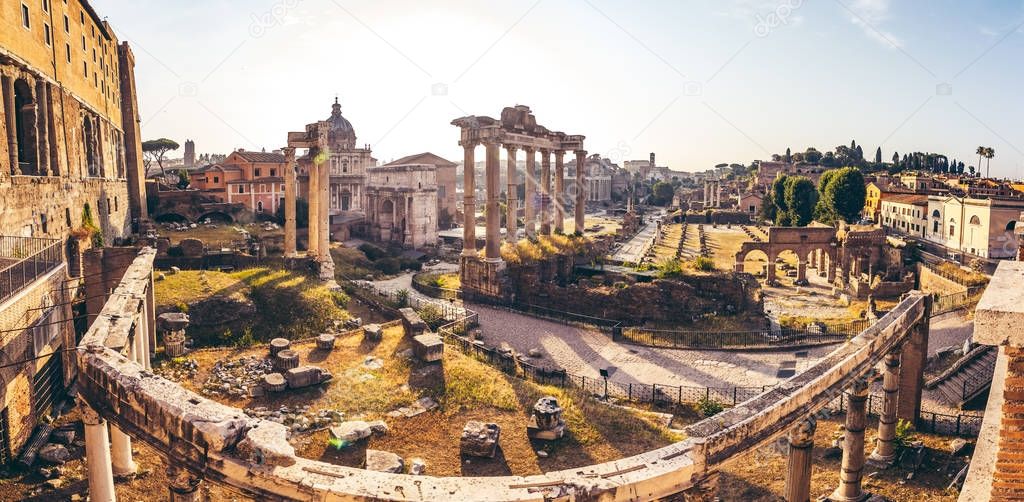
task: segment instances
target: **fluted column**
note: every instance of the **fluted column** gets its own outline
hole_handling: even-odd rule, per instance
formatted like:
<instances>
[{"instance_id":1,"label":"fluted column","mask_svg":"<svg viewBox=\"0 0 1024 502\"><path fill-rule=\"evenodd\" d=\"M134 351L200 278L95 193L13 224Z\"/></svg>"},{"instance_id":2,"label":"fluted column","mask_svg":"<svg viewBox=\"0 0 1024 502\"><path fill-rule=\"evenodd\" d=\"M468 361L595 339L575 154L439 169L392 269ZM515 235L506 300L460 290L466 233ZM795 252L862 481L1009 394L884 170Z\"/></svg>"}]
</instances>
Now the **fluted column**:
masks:
<instances>
[{"instance_id":1,"label":"fluted column","mask_svg":"<svg viewBox=\"0 0 1024 502\"><path fill-rule=\"evenodd\" d=\"M576 163L576 173L575 180L576 184L574 214L575 232L580 235L583 235L585 224L585 210L587 198L587 180L585 170L585 161L587 152L582 150L575 151Z\"/></svg>"},{"instance_id":2,"label":"fluted column","mask_svg":"<svg viewBox=\"0 0 1024 502\"><path fill-rule=\"evenodd\" d=\"M527 146L524 150L526 155L525 174L525 192L524 199L525 220L524 225L527 238L531 238L535 237L535 210L536 190L535 166L536 162L535 149Z\"/></svg>"},{"instance_id":3,"label":"fluted column","mask_svg":"<svg viewBox=\"0 0 1024 502\"><path fill-rule=\"evenodd\" d=\"M111 454L107 423L98 413L82 401L78 401L85 430L87 474L90 500L96 502L116 502L116 496L114 488Z\"/></svg>"},{"instance_id":4,"label":"fluted column","mask_svg":"<svg viewBox=\"0 0 1024 502\"><path fill-rule=\"evenodd\" d=\"M565 217L564 200L565 196L564 187L564 151L556 151L555 156L556 164L554 195L553 199L554 203L554 219L555 217L554 227L556 232L560 233L564 233L564 221Z\"/></svg>"},{"instance_id":5,"label":"fluted column","mask_svg":"<svg viewBox=\"0 0 1024 502\"><path fill-rule=\"evenodd\" d=\"M8 155L10 159L10 171L3 175L19 174L17 146L16 117L14 90L14 80L11 76L3 75L0 78L0 91L2 91L2 103L5 114L4 119L5 123L6 135L5 141L7 142L8 150Z\"/></svg>"},{"instance_id":6,"label":"fluted column","mask_svg":"<svg viewBox=\"0 0 1024 502\"><path fill-rule=\"evenodd\" d=\"M861 502L869 497L862 488L863 469L865 462L864 448L865 444L864 440L867 417L866 410L866 403L868 396L868 381L864 379L857 379L851 388L845 426L843 451L839 486L827 500L834 502Z\"/></svg>"},{"instance_id":7,"label":"fluted column","mask_svg":"<svg viewBox=\"0 0 1024 502\"><path fill-rule=\"evenodd\" d=\"M319 243L319 199L318 195L319 179L318 165L311 161L308 166L308 189L307 193L308 215L308 227L307 252L308 256L315 258L319 255L318 249Z\"/></svg>"},{"instance_id":8,"label":"fluted column","mask_svg":"<svg viewBox=\"0 0 1024 502\"><path fill-rule=\"evenodd\" d=\"M499 195L500 189L499 144L493 140L488 140L484 142L486 149L486 165L485 169L486 185L486 237L485 256L487 261L494 262L500 262L500 218Z\"/></svg>"},{"instance_id":9,"label":"fluted column","mask_svg":"<svg viewBox=\"0 0 1024 502\"><path fill-rule=\"evenodd\" d=\"M551 207L552 201L551 192L551 163L550 158L551 152L546 149L541 149L541 198L542 202L541 211L541 235L551 235Z\"/></svg>"},{"instance_id":10,"label":"fluted column","mask_svg":"<svg viewBox=\"0 0 1024 502\"><path fill-rule=\"evenodd\" d=\"M797 424L788 434L789 446L788 466L785 487L785 501L790 502L810 502L810 485L812 469L812 457L816 427L816 419L811 415Z\"/></svg>"},{"instance_id":11,"label":"fluted column","mask_svg":"<svg viewBox=\"0 0 1024 502\"><path fill-rule=\"evenodd\" d=\"M900 353L893 351L887 354L885 358L885 368L883 378L883 389L884 395L882 412L879 421L878 435L875 448L869 458L871 463L880 467L888 467L895 460L895 443L897 420L896 414L899 389L899 381Z\"/></svg>"},{"instance_id":12,"label":"fluted column","mask_svg":"<svg viewBox=\"0 0 1024 502\"><path fill-rule=\"evenodd\" d=\"M466 142L463 144L464 150L464 198L463 207L464 219L463 240L464 244L462 256L476 256L476 226L475 213L476 209L475 198L475 149L477 145L475 142Z\"/></svg>"},{"instance_id":13,"label":"fluted column","mask_svg":"<svg viewBox=\"0 0 1024 502\"><path fill-rule=\"evenodd\" d=\"M283 149L285 160L284 170L285 186L285 206L284 211L285 219L284 224L285 240L284 245L285 257L290 258L297 256L296 233L296 186L297 182L295 168L295 149L291 147L287 147Z\"/></svg>"},{"instance_id":14,"label":"fluted column","mask_svg":"<svg viewBox=\"0 0 1024 502\"><path fill-rule=\"evenodd\" d=\"M506 233L506 240L511 243L515 243L517 239L518 224L517 219L518 210L517 171L517 146L506 145L507 157L507 169L506 178L507 182Z\"/></svg>"},{"instance_id":15,"label":"fluted column","mask_svg":"<svg viewBox=\"0 0 1024 502\"><path fill-rule=\"evenodd\" d=\"M318 261L325 262L330 259L330 247L329 243L330 229L330 170L327 162L329 154L326 147L321 147L322 154L317 157L319 161L318 170L320 176L318 186L319 206L318 217L319 221L318 246ZM326 137L321 143L321 145L326 145Z\"/></svg>"}]
</instances>

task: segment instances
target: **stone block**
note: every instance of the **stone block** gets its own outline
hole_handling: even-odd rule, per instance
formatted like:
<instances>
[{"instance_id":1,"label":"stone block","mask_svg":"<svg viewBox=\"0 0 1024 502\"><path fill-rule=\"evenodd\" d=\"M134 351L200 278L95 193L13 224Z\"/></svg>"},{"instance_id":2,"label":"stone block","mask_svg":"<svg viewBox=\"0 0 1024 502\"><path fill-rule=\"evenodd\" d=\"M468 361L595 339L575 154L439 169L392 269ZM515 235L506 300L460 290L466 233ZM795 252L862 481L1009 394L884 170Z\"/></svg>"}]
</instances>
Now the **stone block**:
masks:
<instances>
[{"instance_id":1,"label":"stone block","mask_svg":"<svg viewBox=\"0 0 1024 502\"><path fill-rule=\"evenodd\" d=\"M335 335L331 334L322 334L317 337L316 343L318 349L323 350L331 350L334 348L336 339Z\"/></svg>"},{"instance_id":2,"label":"stone block","mask_svg":"<svg viewBox=\"0 0 1024 502\"><path fill-rule=\"evenodd\" d=\"M328 429L332 438L351 443L370 437L373 432L370 424L364 421L345 421Z\"/></svg>"},{"instance_id":3,"label":"stone block","mask_svg":"<svg viewBox=\"0 0 1024 502\"><path fill-rule=\"evenodd\" d=\"M279 392L284 391L287 387L287 382L282 374L278 373L270 373L268 374L264 374L261 379L263 387L270 392Z\"/></svg>"},{"instance_id":4,"label":"stone block","mask_svg":"<svg viewBox=\"0 0 1024 502\"><path fill-rule=\"evenodd\" d=\"M274 369L282 372L299 367L299 357L297 352L288 349L281 351L274 356L273 363Z\"/></svg>"},{"instance_id":5,"label":"stone block","mask_svg":"<svg viewBox=\"0 0 1024 502\"><path fill-rule=\"evenodd\" d=\"M413 349L414 353L419 360L423 362L433 362L440 361L443 356L444 343L438 334L429 333L413 337Z\"/></svg>"},{"instance_id":6,"label":"stone block","mask_svg":"<svg viewBox=\"0 0 1024 502\"><path fill-rule=\"evenodd\" d=\"M1024 347L1024 330L1019 329L1024 321L1024 288L1019 287L1024 281L1024 262L1001 261L975 310L975 324L973 338L976 343L995 346L1000 345L1009 345L1013 347Z\"/></svg>"},{"instance_id":7,"label":"stone block","mask_svg":"<svg viewBox=\"0 0 1024 502\"><path fill-rule=\"evenodd\" d=\"M187 238L180 241L179 246L182 250L183 257L202 257L204 254L205 246L202 240L193 238Z\"/></svg>"},{"instance_id":8,"label":"stone block","mask_svg":"<svg viewBox=\"0 0 1024 502\"><path fill-rule=\"evenodd\" d=\"M406 307L398 310L401 314L406 336L419 336L429 329L427 325L420 317L414 309Z\"/></svg>"},{"instance_id":9,"label":"stone block","mask_svg":"<svg viewBox=\"0 0 1024 502\"><path fill-rule=\"evenodd\" d=\"M564 437L565 424L562 418L562 409L555 398L550 396L546 396L539 399L533 408L533 412L531 416L528 420L527 431L528 437L533 439L552 440L556 440Z\"/></svg>"},{"instance_id":10,"label":"stone block","mask_svg":"<svg viewBox=\"0 0 1024 502\"><path fill-rule=\"evenodd\" d=\"M492 458L496 455L500 437L500 427L494 423L486 423L475 421L469 421L465 425L460 438L460 451L462 455L487 458Z\"/></svg>"},{"instance_id":11,"label":"stone block","mask_svg":"<svg viewBox=\"0 0 1024 502\"><path fill-rule=\"evenodd\" d=\"M392 473L402 473L404 470L404 462L402 458L396 454L390 452L378 450L366 449L365 469L373 471Z\"/></svg>"},{"instance_id":12,"label":"stone block","mask_svg":"<svg viewBox=\"0 0 1024 502\"><path fill-rule=\"evenodd\" d=\"M331 373L319 367L313 366L302 366L290 369L285 374L285 379L289 388L294 389L317 385L329 381L332 377Z\"/></svg>"},{"instance_id":13,"label":"stone block","mask_svg":"<svg viewBox=\"0 0 1024 502\"><path fill-rule=\"evenodd\" d=\"M368 340L374 341L378 341L382 339L382 334L383 330L379 324L369 324L363 327L364 334L364 338Z\"/></svg>"}]
</instances>

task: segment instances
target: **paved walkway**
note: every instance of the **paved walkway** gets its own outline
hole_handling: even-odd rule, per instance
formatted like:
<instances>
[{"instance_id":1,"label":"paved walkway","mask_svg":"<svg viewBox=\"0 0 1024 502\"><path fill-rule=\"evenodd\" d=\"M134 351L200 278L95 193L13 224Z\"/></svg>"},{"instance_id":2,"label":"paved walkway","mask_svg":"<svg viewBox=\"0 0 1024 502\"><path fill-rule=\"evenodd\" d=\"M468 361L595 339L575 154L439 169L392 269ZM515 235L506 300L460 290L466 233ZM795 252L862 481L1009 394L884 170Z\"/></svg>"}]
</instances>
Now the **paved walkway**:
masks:
<instances>
[{"instance_id":1,"label":"paved walkway","mask_svg":"<svg viewBox=\"0 0 1024 502\"><path fill-rule=\"evenodd\" d=\"M798 374L835 349L834 345L795 351L722 351L649 348L616 342L603 333L478 304L468 304L469 308L477 312L485 344L493 346L507 344L519 353L526 353L532 349L538 349L543 355L535 361L540 365L564 368L574 374L598 378L600 369L609 369L613 379L620 382L701 387L754 387L775 385L793 375L784 373L780 376L780 370L792 369ZM963 344L973 331L973 322L955 313L934 318L931 323L929 353L933 354L941 347ZM395 278L374 283L382 289L408 289L411 295L422 296L411 288L412 274L405 274ZM922 409L949 414L957 414L928 390L924 392ZM443 264L430 270L456 270L454 265Z\"/></svg>"}]
</instances>

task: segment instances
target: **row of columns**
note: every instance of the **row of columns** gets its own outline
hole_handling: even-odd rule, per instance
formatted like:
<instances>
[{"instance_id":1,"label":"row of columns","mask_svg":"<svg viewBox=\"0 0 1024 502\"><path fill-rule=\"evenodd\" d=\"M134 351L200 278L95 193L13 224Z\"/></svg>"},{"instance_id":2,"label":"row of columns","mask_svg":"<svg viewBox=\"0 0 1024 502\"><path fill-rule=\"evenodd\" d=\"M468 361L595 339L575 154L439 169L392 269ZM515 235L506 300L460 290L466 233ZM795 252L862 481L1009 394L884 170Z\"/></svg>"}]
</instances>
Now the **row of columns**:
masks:
<instances>
[{"instance_id":1,"label":"row of columns","mask_svg":"<svg viewBox=\"0 0 1024 502\"><path fill-rule=\"evenodd\" d=\"M539 223L541 235L550 235L553 230L559 233L564 232L565 208L565 178L564 159L565 151L522 147L526 154L525 187L523 206L525 210L524 228L527 238L536 237L538 213L534 200L540 199ZM495 140L482 140L485 150L485 211L486 217L485 260L500 261L500 217L499 213L500 179L500 143ZM463 211L464 215L463 256L476 256L476 239L475 154L476 142L463 142L464 152L464 192ZM507 153L506 172L507 185L506 232L506 241L515 242L518 231L518 191L517 154L520 148L516 145L504 145ZM585 151L579 150L574 152L576 159L576 178L575 231L583 233L586 195L586 179L584 171ZM539 188L536 172L536 155L539 151L541 155L541 168ZM555 158L554 186L552 191L551 155Z\"/></svg>"},{"instance_id":2,"label":"row of columns","mask_svg":"<svg viewBox=\"0 0 1024 502\"><path fill-rule=\"evenodd\" d=\"M308 255L320 264L320 279L326 281L333 281L334 270L333 261L330 254L330 174L327 163L327 153L325 147L314 149L308 175ZM283 150L285 158L284 176L285 180L285 256L289 258L297 257L296 201L298 194L298 183L295 165L295 148L286 146ZM326 128L322 127L318 145L327 145Z\"/></svg>"},{"instance_id":3,"label":"row of columns","mask_svg":"<svg viewBox=\"0 0 1024 502\"><path fill-rule=\"evenodd\" d=\"M850 388L846 417L839 486L824 500L834 502L861 502L869 498L862 485L866 463L879 468L891 467L896 457L895 443L897 422L901 418L914 423L919 412L922 377L916 366L923 364L921 347L911 342L923 332L926 339L928 318L927 314L919 326L912 328L911 339L901 347L886 354L882 378L883 402L874 449L869 456L865 456L865 435L868 411L869 380L862 378L856 380ZM817 422L812 415L797 423L789 432L789 456L784 496L787 502L808 502L810 498L810 485L812 470L812 453ZM909 368L901 368L901 361L907 361Z\"/></svg>"},{"instance_id":4,"label":"row of columns","mask_svg":"<svg viewBox=\"0 0 1024 502\"><path fill-rule=\"evenodd\" d=\"M704 180L704 208L717 208L721 206L721 180Z\"/></svg>"}]
</instances>

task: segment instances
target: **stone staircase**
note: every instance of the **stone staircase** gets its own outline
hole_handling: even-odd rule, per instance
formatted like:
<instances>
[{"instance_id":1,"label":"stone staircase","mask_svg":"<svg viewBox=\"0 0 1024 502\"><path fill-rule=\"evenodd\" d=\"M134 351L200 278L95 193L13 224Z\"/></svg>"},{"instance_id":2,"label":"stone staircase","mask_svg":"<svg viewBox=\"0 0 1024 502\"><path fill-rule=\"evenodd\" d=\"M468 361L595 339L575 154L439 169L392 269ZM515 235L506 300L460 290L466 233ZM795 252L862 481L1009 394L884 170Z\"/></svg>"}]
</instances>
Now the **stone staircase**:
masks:
<instances>
[{"instance_id":1,"label":"stone staircase","mask_svg":"<svg viewBox=\"0 0 1024 502\"><path fill-rule=\"evenodd\" d=\"M997 347L987 346L982 345L975 348L962 357L944 372L926 383L926 388L936 391L941 400L957 408L962 408L965 404L984 392L989 388L992 379L998 353Z\"/></svg>"}]
</instances>

